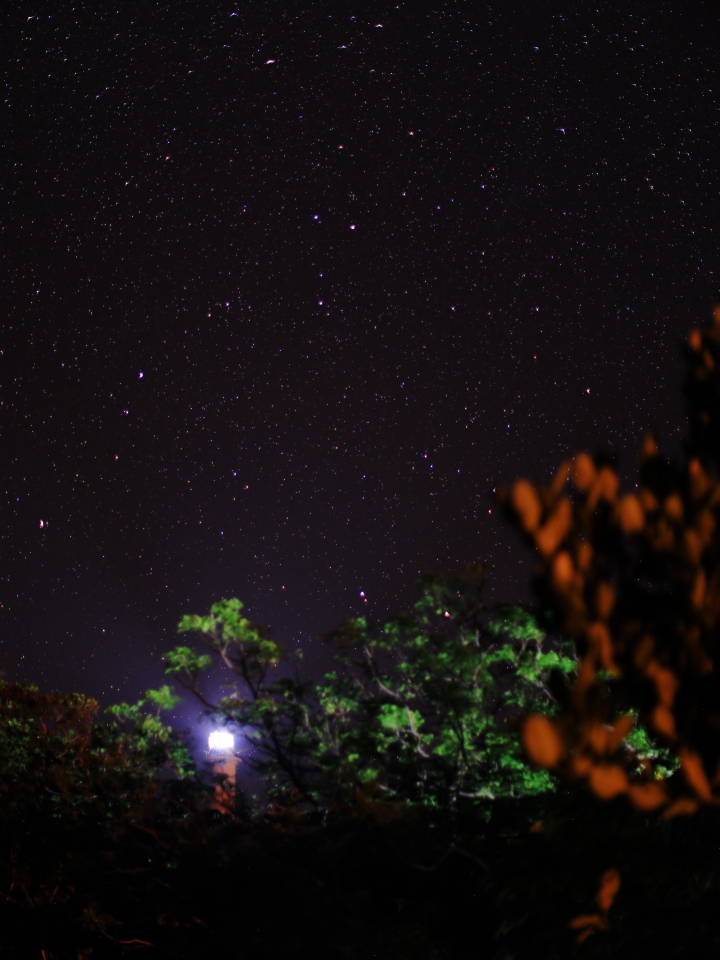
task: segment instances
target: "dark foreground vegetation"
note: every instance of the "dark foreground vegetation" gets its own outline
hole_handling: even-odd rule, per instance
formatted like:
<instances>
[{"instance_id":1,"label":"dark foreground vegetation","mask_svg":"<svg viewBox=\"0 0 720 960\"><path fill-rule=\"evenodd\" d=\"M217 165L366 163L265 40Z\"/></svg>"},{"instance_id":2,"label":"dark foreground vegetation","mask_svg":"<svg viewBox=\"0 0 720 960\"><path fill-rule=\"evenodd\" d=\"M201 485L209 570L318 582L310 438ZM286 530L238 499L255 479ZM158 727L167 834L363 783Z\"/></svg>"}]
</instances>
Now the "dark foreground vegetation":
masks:
<instances>
[{"instance_id":1,"label":"dark foreground vegetation","mask_svg":"<svg viewBox=\"0 0 720 960\"><path fill-rule=\"evenodd\" d=\"M619 869L623 886L609 929L581 946L588 957L636 953L653 946L664 955L685 955L689 934L701 945L715 944L716 818L710 813L666 821L572 791L523 760L515 719L533 708L557 714L552 691L562 692L577 661L543 635L521 610L484 611L478 569L458 578L428 578L415 613L374 629L358 620L329 640L341 650L339 670L315 686L269 668L282 651L242 617L238 602L219 603L210 617L181 624L201 629L209 647L226 656L254 694L230 697L215 709L219 722L232 715L255 742L254 761L265 776L271 798L258 810L239 793L233 817L216 809L216 785L196 775L182 742L158 717L174 700L169 688L149 692L143 703L113 708L114 722L100 721L96 705L82 697L43 696L30 688L3 682L0 689L2 891L0 957L118 957L139 951L148 956L275 958L280 955L337 958L496 958L573 956L577 931L567 925L572 918L597 915L596 895L604 872ZM675 762L636 725L627 748L639 768L649 756L671 773ZM183 647L168 662L199 690L201 660ZM411 706L410 718L395 711L401 699Z\"/></svg>"},{"instance_id":2,"label":"dark foreground vegetation","mask_svg":"<svg viewBox=\"0 0 720 960\"><path fill-rule=\"evenodd\" d=\"M469 567L461 576L426 576L415 609L384 624L352 620L326 638L337 667L317 681L306 680L266 630L244 618L239 600L219 601L207 617L184 617L179 626L190 642L166 654L167 674L214 718L253 745L243 756L267 787L261 803L196 770L181 738L161 721L176 695L168 685L101 715L96 704L80 696L47 696L30 687L0 682L0 958L208 957L426 960L714 956L720 948L720 702L718 628L720 613L720 309L714 325L690 336L686 389L691 427L683 463L667 463L650 436L643 444L638 491L622 496L612 460L580 453L562 466L549 487L522 480L500 495L509 517L538 551L537 609L488 608L482 603L483 567ZM202 677L214 660L223 664L236 685L221 702L208 700Z\"/></svg>"}]
</instances>

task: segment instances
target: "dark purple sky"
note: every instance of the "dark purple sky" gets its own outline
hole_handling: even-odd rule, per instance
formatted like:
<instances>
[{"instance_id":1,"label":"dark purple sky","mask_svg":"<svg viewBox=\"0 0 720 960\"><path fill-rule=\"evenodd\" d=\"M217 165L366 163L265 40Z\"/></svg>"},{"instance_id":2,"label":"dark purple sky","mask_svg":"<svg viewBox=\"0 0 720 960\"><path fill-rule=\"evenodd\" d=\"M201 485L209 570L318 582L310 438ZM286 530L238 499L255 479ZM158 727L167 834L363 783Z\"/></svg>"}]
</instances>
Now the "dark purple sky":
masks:
<instances>
[{"instance_id":1,"label":"dark purple sky","mask_svg":"<svg viewBox=\"0 0 720 960\"><path fill-rule=\"evenodd\" d=\"M379 616L409 605L419 570L453 570L481 557L494 566L487 599L527 597L528 556L494 511L488 490L523 474L548 475L566 454L600 446L617 452L628 482L642 428L655 424L665 448L677 449L682 428L680 338L706 316L718 275L720 40L716 4L629 2L426 3L272 2L38 0L9 5L0 14L3 93L0 354L3 517L0 556L0 626L7 674L50 689L81 690L108 700L133 697L162 679L161 653L173 644L176 621L226 595L244 599L250 617L274 624L278 637L320 659L315 634L364 609Z\"/></svg>"}]
</instances>

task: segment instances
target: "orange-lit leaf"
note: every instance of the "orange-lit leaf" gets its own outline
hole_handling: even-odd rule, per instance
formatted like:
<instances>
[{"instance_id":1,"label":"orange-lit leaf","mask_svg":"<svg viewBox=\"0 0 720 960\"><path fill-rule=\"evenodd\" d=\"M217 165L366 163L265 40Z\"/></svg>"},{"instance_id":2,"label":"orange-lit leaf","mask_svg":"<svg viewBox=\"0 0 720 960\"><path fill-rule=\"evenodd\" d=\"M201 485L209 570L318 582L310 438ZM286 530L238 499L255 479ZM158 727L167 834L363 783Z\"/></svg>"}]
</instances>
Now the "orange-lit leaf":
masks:
<instances>
[{"instance_id":1,"label":"orange-lit leaf","mask_svg":"<svg viewBox=\"0 0 720 960\"><path fill-rule=\"evenodd\" d=\"M599 931L607 929L608 925L606 919L598 915L585 915L580 916L569 922L568 926L572 929L579 929L580 931L576 937L575 940L578 945L582 944L589 936Z\"/></svg>"},{"instance_id":2,"label":"orange-lit leaf","mask_svg":"<svg viewBox=\"0 0 720 960\"><path fill-rule=\"evenodd\" d=\"M639 498L642 506L646 514L655 512L658 508L658 503L657 499L651 491L645 488L642 488L639 493Z\"/></svg>"},{"instance_id":3,"label":"orange-lit leaf","mask_svg":"<svg viewBox=\"0 0 720 960\"><path fill-rule=\"evenodd\" d=\"M674 716L668 708L662 705L658 705L652 712L650 719L650 724L656 732L670 740L675 740L677 736L675 721Z\"/></svg>"},{"instance_id":4,"label":"orange-lit leaf","mask_svg":"<svg viewBox=\"0 0 720 960\"><path fill-rule=\"evenodd\" d=\"M577 549L576 558L578 568L585 573L589 568L593 558L593 551L591 545L586 541L579 543Z\"/></svg>"},{"instance_id":5,"label":"orange-lit leaf","mask_svg":"<svg viewBox=\"0 0 720 960\"><path fill-rule=\"evenodd\" d=\"M511 502L526 532L534 532L538 527L542 513L542 506L536 490L528 480L520 479L513 485L511 496Z\"/></svg>"},{"instance_id":6,"label":"orange-lit leaf","mask_svg":"<svg viewBox=\"0 0 720 960\"><path fill-rule=\"evenodd\" d=\"M679 752L683 774L688 784L694 791L699 798L707 802L711 800L711 788L703 766L702 761L698 754L684 747Z\"/></svg>"},{"instance_id":7,"label":"orange-lit leaf","mask_svg":"<svg viewBox=\"0 0 720 960\"><path fill-rule=\"evenodd\" d=\"M595 723L590 725L587 731L586 736L587 741L597 755L604 755L607 748L607 740L608 728L601 723Z\"/></svg>"},{"instance_id":8,"label":"orange-lit leaf","mask_svg":"<svg viewBox=\"0 0 720 960\"><path fill-rule=\"evenodd\" d=\"M601 799L608 800L628 791L629 784L627 774L623 768L614 764L598 764L591 769L588 778L590 789Z\"/></svg>"},{"instance_id":9,"label":"orange-lit leaf","mask_svg":"<svg viewBox=\"0 0 720 960\"><path fill-rule=\"evenodd\" d=\"M622 497L617 506L617 515L619 523L623 531L627 534L631 534L639 532L643 529L645 521L644 512L640 502L638 498L630 493Z\"/></svg>"},{"instance_id":10,"label":"orange-lit leaf","mask_svg":"<svg viewBox=\"0 0 720 960\"><path fill-rule=\"evenodd\" d=\"M601 878L598 892L596 897L596 901L600 910L605 913L608 912L621 885L621 879L619 871L613 867L604 872Z\"/></svg>"},{"instance_id":11,"label":"orange-lit leaf","mask_svg":"<svg viewBox=\"0 0 720 960\"><path fill-rule=\"evenodd\" d=\"M548 718L538 714L533 714L528 717L522 725L521 736L522 745L529 759L538 766L546 768L556 767L564 752L564 746L555 726Z\"/></svg>"},{"instance_id":12,"label":"orange-lit leaf","mask_svg":"<svg viewBox=\"0 0 720 960\"><path fill-rule=\"evenodd\" d=\"M615 602L615 592L611 584L605 581L602 581L597 584L595 599L595 606L598 616L604 620L609 617L613 609Z\"/></svg>"},{"instance_id":13,"label":"orange-lit leaf","mask_svg":"<svg viewBox=\"0 0 720 960\"><path fill-rule=\"evenodd\" d=\"M658 446L654 435L652 431L647 431L643 439L643 443L641 449L641 461L658 455Z\"/></svg>"},{"instance_id":14,"label":"orange-lit leaf","mask_svg":"<svg viewBox=\"0 0 720 960\"><path fill-rule=\"evenodd\" d=\"M687 556L691 563L697 565L700 561L703 550L703 544L702 539L698 532L694 529L686 529L684 535L684 545Z\"/></svg>"},{"instance_id":15,"label":"orange-lit leaf","mask_svg":"<svg viewBox=\"0 0 720 960\"><path fill-rule=\"evenodd\" d=\"M679 682L677 676L670 670L662 666L655 660L651 660L646 667L646 673L653 681L655 685L658 698L661 704L668 707L672 707Z\"/></svg>"},{"instance_id":16,"label":"orange-lit leaf","mask_svg":"<svg viewBox=\"0 0 720 960\"><path fill-rule=\"evenodd\" d=\"M629 714L617 719L612 728L607 735L607 749L611 752L618 748L625 739L632 729L635 721L633 715Z\"/></svg>"},{"instance_id":17,"label":"orange-lit leaf","mask_svg":"<svg viewBox=\"0 0 720 960\"><path fill-rule=\"evenodd\" d=\"M580 778L587 776L592 766L592 761L588 756L582 755L571 757L569 764L569 771L571 775Z\"/></svg>"},{"instance_id":18,"label":"orange-lit leaf","mask_svg":"<svg viewBox=\"0 0 720 960\"><path fill-rule=\"evenodd\" d=\"M572 468L572 461L563 461L557 471L551 485L551 490L556 494L560 493L568 479Z\"/></svg>"},{"instance_id":19,"label":"orange-lit leaf","mask_svg":"<svg viewBox=\"0 0 720 960\"><path fill-rule=\"evenodd\" d=\"M572 506L569 499L563 498L559 503L551 517L544 526L537 531L536 536L537 547L544 556L549 557L554 553L570 529L572 522Z\"/></svg>"},{"instance_id":20,"label":"orange-lit leaf","mask_svg":"<svg viewBox=\"0 0 720 960\"><path fill-rule=\"evenodd\" d=\"M711 480L698 459L692 459L688 465L688 476L691 496L696 500L704 496L712 486ZM711 362L715 363L710 356Z\"/></svg>"},{"instance_id":21,"label":"orange-lit leaf","mask_svg":"<svg viewBox=\"0 0 720 960\"><path fill-rule=\"evenodd\" d=\"M596 673L593 656L586 656L580 662L577 672L577 677L575 685L575 693L581 696L587 688L593 683Z\"/></svg>"},{"instance_id":22,"label":"orange-lit leaf","mask_svg":"<svg viewBox=\"0 0 720 960\"><path fill-rule=\"evenodd\" d=\"M601 929L604 924L603 919L597 914L590 915L581 915L570 920L567 926L572 929L578 929L589 926L593 927L596 929Z\"/></svg>"},{"instance_id":23,"label":"orange-lit leaf","mask_svg":"<svg viewBox=\"0 0 720 960\"><path fill-rule=\"evenodd\" d=\"M707 582L704 570L701 568L696 576L691 595L691 603L696 612L700 612L703 607L705 599Z\"/></svg>"},{"instance_id":24,"label":"orange-lit leaf","mask_svg":"<svg viewBox=\"0 0 720 960\"><path fill-rule=\"evenodd\" d=\"M552 577L554 586L559 589L565 589L571 585L575 574L575 569L570 554L566 551L561 551L554 559L552 567Z\"/></svg>"},{"instance_id":25,"label":"orange-lit leaf","mask_svg":"<svg viewBox=\"0 0 720 960\"><path fill-rule=\"evenodd\" d=\"M677 494L671 494L664 499L663 506L663 512L669 519L675 522L682 522L684 515L684 507L681 497Z\"/></svg>"},{"instance_id":26,"label":"orange-lit leaf","mask_svg":"<svg viewBox=\"0 0 720 960\"><path fill-rule=\"evenodd\" d=\"M650 781L645 783L639 783L631 784L628 791L628 795L631 802L637 809L648 811L656 809L666 803L668 799L666 789L660 782L654 781Z\"/></svg>"},{"instance_id":27,"label":"orange-lit leaf","mask_svg":"<svg viewBox=\"0 0 720 960\"><path fill-rule=\"evenodd\" d=\"M646 634L640 640L635 648L634 659L635 665L641 670L645 670L651 661L655 646L655 641L653 637Z\"/></svg>"},{"instance_id":28,"label":"orange-lit leaf","mask_svg":"<svg viewBox=\"0 0 720 960\"><path fill-rule=\"evenodd\" d=\"M599 499L604 499L612 504L616 500L619 486L619 481L617 475L608 467L603 467L598 474L593 485L588 498L588 503L591 507L595 506Z\"/></svg>"},{"instance_id":29,"label":"orange-lit leaf","mask_svg":"<svg viewBox=\"0 0 720 960\"><path fill-rule=\"evenodd\" d=\"M613 658L613 648L610 633L605 623L598 621L589 625L586 632L586 636L589 649L594 655L597 661L603 668L617 674L618 670Z\"/></svg>"},{"instance_id":30,"label":"orange-lit leaf","mask_svg":"<svg viewBox=\"0 0 720 960\"><path fill-rule=\"evenodd\" d=\"M581 492L587 492L593 484L597 473L594 462L586 453L580 453L574 459L572 477L575 487Z\"/></svg>"},{"instance_id":31,"label":"orange-lit leaf","mask_svg":"<svg viewBox=\"0 0 720 960\"><path fill-rule=\"evenodd\" d=\"M662 815L663 819L668 820L672 819L677 816L694 814L697 810L699 806L698 802L688 797L680 797L665 810Z\"/></svg>"}]
</instances>

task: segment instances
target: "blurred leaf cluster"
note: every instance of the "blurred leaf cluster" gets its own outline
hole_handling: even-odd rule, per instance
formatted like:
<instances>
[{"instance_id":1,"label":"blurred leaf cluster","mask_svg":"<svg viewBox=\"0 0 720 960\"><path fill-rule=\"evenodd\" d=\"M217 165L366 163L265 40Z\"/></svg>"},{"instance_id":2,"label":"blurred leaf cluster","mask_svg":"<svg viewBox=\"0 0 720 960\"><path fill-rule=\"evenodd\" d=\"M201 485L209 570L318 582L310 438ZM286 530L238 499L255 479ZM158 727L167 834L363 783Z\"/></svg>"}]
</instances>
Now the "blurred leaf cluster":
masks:
<instances>
[{"instance_id":1,"label":"blurred leaf cluster","mask_svg":"<svg viewBox=\"0 0 720 960\"><path fill-rule=\"evenodd\" d=\"M720 802L720 647L720 539L717 534L720 504L720 307L716 307L713 325L691 333L686 353L688 364L686 388L691 429L684 460L674 463L661 456L655 438L648 433L641 450L637 488L622 495L617 471L607 458L580 453L561 465L551 485L520 480L499 495L510 517L537 551L540 561L535 583L543 609L552 611L559 630L576 643L581 659L561 715L554 721L531 715L525 722L523 737L526 752L535 762L587 787L603 800L625 795L639 810L661 810L666 818L694 811L702 804ZM627 746L635 715L675 758L675 775L663 777L670 769L665 761L647 754L642 764Z\"/></svg>"}]
</instances>

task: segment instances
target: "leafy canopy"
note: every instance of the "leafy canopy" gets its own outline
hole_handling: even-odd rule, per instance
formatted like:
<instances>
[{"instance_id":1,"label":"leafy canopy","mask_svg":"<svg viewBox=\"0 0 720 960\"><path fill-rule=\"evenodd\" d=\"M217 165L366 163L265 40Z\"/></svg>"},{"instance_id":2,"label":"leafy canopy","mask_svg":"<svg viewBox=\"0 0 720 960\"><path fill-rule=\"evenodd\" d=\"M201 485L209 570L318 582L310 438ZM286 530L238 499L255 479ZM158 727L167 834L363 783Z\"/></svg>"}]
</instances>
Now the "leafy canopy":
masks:
<instances>
[{"instance_id":1,"label":"leafy canopy","mask_svg":"<svg viewBox=\"0 0 720 960\"><path fill-rule=\"evenodd\" d=\"M451 813L464 804L529 794L539 794L555 789L551 776L525 762L515 728L517 718L531 710L555 711L554 687L576 667L571 644L549 641L530 614L520 607L487 608L480 599L486 572L480 564L455 577L428 575L420 581L421 596L412 611L377 625L357 617L324 638L333 650L337 666L317 683L301 680L279 644L271 639L267 630L242 617L243 604L236 599L217 602L207 617L185 616L179 624L180 633L197 632L208 654L182 645L166 655L167 673L200 698L209 714L218 722L239 726L254 748L248 761L270 780L274 800L285 805L307 803L322 810L360 796ZM236 677L233 693L214 704L201 689L201 678L213 656L221 661Z\"/></svg>"}]
</instances>

